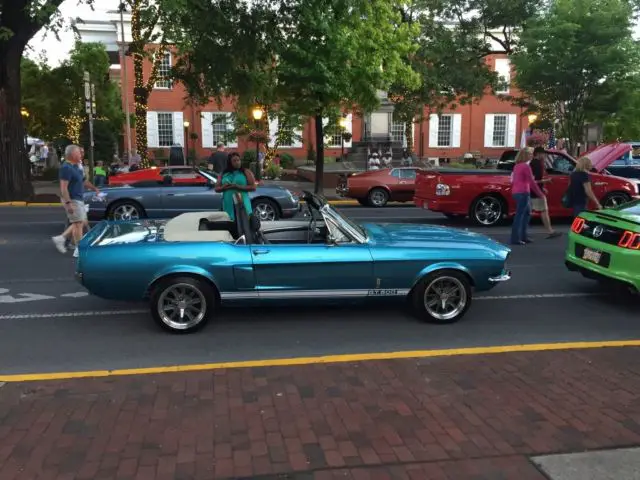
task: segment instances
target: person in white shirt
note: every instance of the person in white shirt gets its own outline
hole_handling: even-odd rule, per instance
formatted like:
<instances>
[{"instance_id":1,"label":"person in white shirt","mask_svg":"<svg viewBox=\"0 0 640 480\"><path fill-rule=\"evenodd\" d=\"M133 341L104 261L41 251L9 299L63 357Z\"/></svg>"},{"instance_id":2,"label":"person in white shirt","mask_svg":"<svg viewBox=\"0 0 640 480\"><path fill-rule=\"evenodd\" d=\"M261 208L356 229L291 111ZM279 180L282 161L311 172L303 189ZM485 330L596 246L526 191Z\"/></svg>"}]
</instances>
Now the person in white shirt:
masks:
<instances>
[{"instance_id":1,"label":"person in white shirt","mask_svg":"<svg viewBox=\"0 0 640 480\"><path fill-rule=\"evenodd\" d=\"M380 160L378 155L379 154L374 152L369 158L368 162L368 166L369 170L376 170L380 169Z\"/></svg>"},{"instance_id":2,"label":"person in white shirt","mask_svg":"<svg viewBox=\"0 0 640 480\"><path fill-rule=\"evenodd\" d=\"M390 152L386 152L382 158L382 167L385 168L391 168L392 164L392 158Z\"/></svg>"}]
</instances>

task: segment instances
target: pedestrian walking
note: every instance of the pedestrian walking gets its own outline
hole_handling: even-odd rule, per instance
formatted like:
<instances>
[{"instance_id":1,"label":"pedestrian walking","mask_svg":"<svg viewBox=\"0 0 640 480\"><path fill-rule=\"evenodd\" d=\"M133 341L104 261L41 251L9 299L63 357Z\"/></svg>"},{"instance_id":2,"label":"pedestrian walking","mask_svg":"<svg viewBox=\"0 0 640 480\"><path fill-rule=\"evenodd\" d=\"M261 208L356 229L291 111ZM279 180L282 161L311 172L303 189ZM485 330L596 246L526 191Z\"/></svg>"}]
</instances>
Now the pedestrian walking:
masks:
<instances>
[{"instance_id":1,"label":"pedestrian walking","mask_svg":"<svg viewBox=\"0 0 640 480\"><path fill-rule=\"evenodd\" d=\"M569 206L573 211L573 216L577 217L582 211L586 210L589 199L595 205L597 210L603 209L601 205L593 192L592 186L588 172L593 168L591 160L588 156L583 156L576 161L576 167L570 175L569 182L569 187L567 193Z\"/></svg>"},{"instance_id":2,"label":"pedestrian walking","mask_svg":"<svg viewBox=\"0 0 640 480\"><path fill-rule=\"evenodd\" d=\"M256 187L255 177L251 171L242 167L241 157L236 151L228 155L226 168L218 178L218 182L215 191L223 193L222 203L223 209L229 216L231 220L235 220L235 210L234 206L235 202L239 200L243 204L248 215L252 215L252 207L248 192L255 191Z\"/></svg>"},{"instance_id":3,"label":"pedestrian walking","mask_svg":"<svg viewBox=\"0 0 640 480\"><path fill-rule=\"evenodd\" d=\"M530 193L533 191L539 198L545 198L545 195L536 183L529 163L532 155L530 149L522 149L518 153L512 175L512 196L516 204L516 211L512 226L511 237L511 244L516 245L524 245L532 242L527 233L529 223L531 215Z\"/></svg>"},{"instance_id":4,"label":"pedestrian walking","mask_svg":"<svg viewBox=\"0 0 640 480\"><path fill-rule=\"evenodd\" d=\"M66 161L61 167L59 171L61 198L70 225L65 230L61 235L51 237L55 246L60 253L66 253L67 250L66 245L67 240L71 240L74 247L74 257L78 257L78 251L77 246L83 235L83 230L85 222L87 222L87 214L83 198L84 191L85 187L99 193L99 189L84 179L82 170L78 167L81 161L81 148L77 145L70 145L66 147L64 156Z\"/></svg>"},{"instance_id":5,"label":"pedestrian walking","mask_svg":"<svg viewBox=\"0 0 640 480\"><path fill-rule=\"evenodd\" d=\"M216 151L211 155L208 161L210 168L214 171L216 175L220 176L224 172L227 167L228 159L228 155L225 151L225 145L222 143L218 143Z\"/></svg>"},{"instance_id":6,"label":"pedestrian walking","mask_svg":"<svg viewBox=\"0 0 640 480\"><path fill-rule=\"evenodd\" d=\"M548 234L546 238L549 239L560 237L562 233L555 232L551 224L546 197L540 197L533 191L531 191L531 197L532 211L539 213L543 224ZM535 180L539 188L544 192L544 184L550 182L551 178L545 176L546 166L545 161L546 153L544 147L536 147L533 152L533 158L530 165Z\"/></svg>"}]
</instances>

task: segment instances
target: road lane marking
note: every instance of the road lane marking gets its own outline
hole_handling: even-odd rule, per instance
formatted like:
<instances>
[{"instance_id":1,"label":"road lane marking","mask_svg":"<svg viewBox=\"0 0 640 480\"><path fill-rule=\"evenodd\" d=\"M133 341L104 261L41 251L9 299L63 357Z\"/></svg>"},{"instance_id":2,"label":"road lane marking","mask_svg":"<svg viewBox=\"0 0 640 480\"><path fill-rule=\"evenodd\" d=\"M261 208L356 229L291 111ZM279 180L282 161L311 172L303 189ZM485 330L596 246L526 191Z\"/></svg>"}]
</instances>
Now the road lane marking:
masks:
<instances>
[{"instance_id":1,"label":"road lane marking","mask_svg":"<svg viewBox=\"0 0 640 480\"><path fill-rule=\"evenodd\" d=\"M491 296L487 295L474 297L473 300L505 300L528 299L543 299L548 298L552 299L559 298L579 298L586 297L605 296L605 293L601 293L595 292L591 293L583 292L578 292L576 293L554 293L532 294L523 294L505 295Z\"/></svg>"},{"instance_id":2,"label":"road lane marking","mask_svg":"<svg viewBox=\"0 0 640 480\"><path fill-rule=\"evenodd\" d=\"M8 289L0 288L0 303L5 303L9 304L26 302L35 301L55 299L56 297L54 296L38 294L24 293L14 294L17 296L10 295L8 294L10 290Z\"/></svg>"},{"instance_id":3,"label":"road lane marking","mask_svg":"<svg viewBox=\"0 0 640 480\"><path fill-rule=\"evenodd\" d=\"M60 318L96 316L109 316L128 315L148 313L148 309L130 309L128 310L114 310L92 311L65 312L43 313L15 314L8 314L0 315L0 320L38 319L55 318Z\"/></svg>"},{"instance_id":4,"label":"road lane marking","mask_svg":"<svg viewBox=\"0 0 640 480\"><path fill-rule=\"evenodd\" d=\"M422 350L358 354L351 354L271 359L167 366L109 370L16 374L0 375L0 382L21 382L51 380L65 380L70 379L172 373L247 368L286 366L297 366L332 363L347 363L367 361L401 359L414 359L474 355L501 354L508 353L550 351L624 347L640 347L640 340L623 340L619 341L583 342L574 342L476 347L452 349Z\"/></svg>"},{"instance_id":5,"label":"road lane marking","mask_svg":"<svg viewBox=\"0 0 640 480\"><path fill-rule=\"evenodd\" d=\"M79 298L89 296L89 293L87 292L75 292L73 293L61 294L60 297L77 298Z\"/></svg>"}]
</instances>

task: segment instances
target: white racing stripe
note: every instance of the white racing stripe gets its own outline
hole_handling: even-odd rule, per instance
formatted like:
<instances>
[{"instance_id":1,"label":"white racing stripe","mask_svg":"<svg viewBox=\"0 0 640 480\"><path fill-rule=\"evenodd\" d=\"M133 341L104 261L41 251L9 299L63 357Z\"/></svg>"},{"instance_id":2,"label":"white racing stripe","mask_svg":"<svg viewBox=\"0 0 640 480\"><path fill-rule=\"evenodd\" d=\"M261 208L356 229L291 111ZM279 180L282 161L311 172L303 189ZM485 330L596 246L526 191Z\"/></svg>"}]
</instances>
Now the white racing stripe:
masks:
<instances>
[{"instance_id":1,"label":"white racing stripe","mask_svg":"<svg viewBox=\"0 0 640 480\"><path fill-rule=\"evenodd\" d=\"M113 310L91 311L44 313L11 314L0 315L0 320L44 319L51 318L95 317L104 316L115 316L126 315L147 314L149 309L131 309L129 310ZM527 299L547 299L578 298L604 296L604 294L596 293L543 293L541 294L524 294L493 296L479 296L472 299L475 301L503 301Z\"/></svg>"}]
</instances>

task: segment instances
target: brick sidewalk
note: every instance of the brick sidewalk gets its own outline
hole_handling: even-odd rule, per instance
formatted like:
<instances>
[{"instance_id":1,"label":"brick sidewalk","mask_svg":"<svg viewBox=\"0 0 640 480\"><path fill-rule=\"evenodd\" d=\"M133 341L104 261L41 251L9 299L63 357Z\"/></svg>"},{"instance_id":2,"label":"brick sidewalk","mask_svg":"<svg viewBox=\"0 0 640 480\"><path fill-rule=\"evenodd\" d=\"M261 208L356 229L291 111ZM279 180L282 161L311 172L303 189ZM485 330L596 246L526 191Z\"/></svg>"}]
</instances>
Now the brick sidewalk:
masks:
<instances>
[{"instance_id":1,"label":"brick sidewalk","mask_svg":"<svg viewBox=\"0 0 640 480\"><path fill-rule=\"evenodd\" d=\"M0 389L0 480L142 479L197 480L240 478L305 480L318 479L373 479L464 480L491 479L541 480L545 478L528 462L528 455L640 445L640 348L502 354L288 367L258 368L6 385Z\"/></svg>"}]
</instances>

